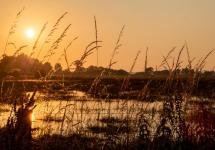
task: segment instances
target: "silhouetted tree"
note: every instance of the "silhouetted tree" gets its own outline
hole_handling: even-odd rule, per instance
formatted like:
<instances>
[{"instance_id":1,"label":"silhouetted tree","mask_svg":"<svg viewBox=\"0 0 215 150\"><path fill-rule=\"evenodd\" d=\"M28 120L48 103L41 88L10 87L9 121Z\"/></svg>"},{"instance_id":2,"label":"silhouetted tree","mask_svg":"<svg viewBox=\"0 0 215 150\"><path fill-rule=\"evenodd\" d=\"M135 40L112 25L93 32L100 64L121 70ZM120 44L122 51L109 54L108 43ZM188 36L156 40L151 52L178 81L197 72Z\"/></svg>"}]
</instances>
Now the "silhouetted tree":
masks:
<instances>
[{"instance_id":1,"label":"silhouetted tree","mask_svg":"<svg viewBox=\"0 0 215 150\"><path fill-rule=\"evenodd\" d=\"M46 76L52 69L52 67L50 63L49 62L45 62L47 63L44 63L40 73L41 73L41 76Z\"/></svg>"},{"instance_id":2,"label":"silhouetted tree","mask_svg":"<svg viewBox=\"0 0 215 150\"><path fill-rule=\"evenodd\" d=\"M56 63L54 67L55 72L58 73L62 73L62 67L60 63Z\"/></svg>"},{"instance_id":3,"label":"silhouetted tree","mask_svg":"<svg viewBox=\"0 0 215 150\"><path fill-rule=\"evenodd\" d=\"M146 71L144 72L151 73L155 70L151 67L149 67L144 70Z\"/></svg>"},{"instance_id":4,"label":"silhouetted tree","mask_svg":"<svg viewBox=\"0 0 215 150\"><path fill-rule=\"evenodd\" d=\"M0 78L3 78L7 76L7 75L11 75L18 78L24 76L30 77L34 77L39 78L37 77L45 76L52 68L51 64L49 63L42 64L39 60L32 58L29 57L25 54L21 54L17 56L8 56L4 55L0 61Z\"/></svg>"}]
</instances>

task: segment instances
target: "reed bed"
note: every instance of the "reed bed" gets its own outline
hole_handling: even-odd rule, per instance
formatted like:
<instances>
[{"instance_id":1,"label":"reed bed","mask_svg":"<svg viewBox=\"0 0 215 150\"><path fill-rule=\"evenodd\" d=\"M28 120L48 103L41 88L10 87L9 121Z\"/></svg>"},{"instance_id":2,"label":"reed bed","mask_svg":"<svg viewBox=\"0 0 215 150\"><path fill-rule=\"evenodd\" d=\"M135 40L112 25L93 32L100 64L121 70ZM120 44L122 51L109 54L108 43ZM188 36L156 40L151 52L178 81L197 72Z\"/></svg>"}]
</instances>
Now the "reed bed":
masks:
<instances>
[{"instance_id":1,"label":"reed bed","mask_svg":"<svg viewBox=\"0 0 215 150\"><path fill-rule=\"evenodd\" d=\"M122 99L111 99L108 92L109 86L102 83L103 77L111 77L110 70L116 62L115 57L118 53L121 46L121 40L125 26L123 26L120 32L113 50L107 69L102 70L98 76L94 78L88 91L81 96L77 95L76 91L71 90L72 85L66 86L64 75L62 75L62 79L53 83L49 83L44 81L52 78L56 71L50 70L45 76L40 78L40 81L44 82L43 89L35 85L34 92L29 93L24 84L23 85L22 91L16 89L14 84L8 88L5 88L5 80L1 81L1 103L6 103L4 107L0 107L0 114L2 114L2 123L0 133L1 149L189 149L215 149L215 115L213 111L213 99L207 102L201 97L196 98L197 103L195 105L191 102L193 98L193 93L196 89L207 58L212 54L214 50L209 51L206 55L195 64L190 55L187 42L179 49L178 54L175 59L171 57L173 51L176 51L176 47L170 50L166 56L164 56L159 68L167 68L169 75L165 80L165 84L157 85L158 87L156 94L161 101L155 101L150 88L153 80L150 77L146 83L142 85L142 89L138 91L138 98L134 100L128 95ZM67 70L78 74L91 54L97 51L97 66L98 64L98 51L101 47L102 41L98 40L97 20L94 16L95 36L95 40L88 44L78 60L73 61L67 56L67 52L71 45L77 38L72 39L62 52L58 60L59 62L63 56L67 66ZM36 59L40 56L45 44L51 43L50 47L42 58L41 62L44 63L50 59L55 53L61 43L65 39L71 24L66 27L57 39L52 39L53 34L57 31L59 25L67 14L66 12L59 18L58 18L38 52ZM19 112L29 108L34 115L31 115L31 125L30 136L20 139L17 131L24 123L19 121ZM140 54L139 50L132 64L129 75L125 77L117 93L120 98L121 93L132 92L131 79L131 75ZM188 76L184 82L180 77L182 66L182 54L186 50L188 62L187 66L188 70ZM47 24L44 24L35 42L29 57L33 57L38 49L38 44ZM148 49L147 47L145 62L145 71L147 71L148 63ZM17 20L11 28L7 40L14 32ZM21 46L18 50L15 50L14 56L18 55L25 46ZM11 43L7 41L4 52L6 56L6 47ZM22 10L17 15L16 20L20 17ZM182 86L184 90L178 90ZM32 116L36 117L33 120ZM57 87L57 89L52 88Z\"/></svg>"}]
</instances>

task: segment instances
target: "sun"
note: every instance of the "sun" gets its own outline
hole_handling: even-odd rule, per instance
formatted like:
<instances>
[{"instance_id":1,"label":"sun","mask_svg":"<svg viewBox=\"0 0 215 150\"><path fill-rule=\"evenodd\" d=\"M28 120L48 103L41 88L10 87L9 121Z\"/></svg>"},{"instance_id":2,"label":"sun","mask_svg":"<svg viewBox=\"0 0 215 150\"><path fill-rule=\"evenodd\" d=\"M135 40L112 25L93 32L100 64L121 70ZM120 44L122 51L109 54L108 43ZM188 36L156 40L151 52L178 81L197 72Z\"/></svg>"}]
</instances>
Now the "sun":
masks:
<instances>
[{"instance_id":1,"label":"sun","mask_svg":"<svg viewBox=\"0 0 215 150\"><path fill-rule=\"evenodd\" d=\"M29 28L25 30L25 34L27 38L31 39L35 37L35 33L34 29L30 28Z\"/></svg>"}]
</instances>

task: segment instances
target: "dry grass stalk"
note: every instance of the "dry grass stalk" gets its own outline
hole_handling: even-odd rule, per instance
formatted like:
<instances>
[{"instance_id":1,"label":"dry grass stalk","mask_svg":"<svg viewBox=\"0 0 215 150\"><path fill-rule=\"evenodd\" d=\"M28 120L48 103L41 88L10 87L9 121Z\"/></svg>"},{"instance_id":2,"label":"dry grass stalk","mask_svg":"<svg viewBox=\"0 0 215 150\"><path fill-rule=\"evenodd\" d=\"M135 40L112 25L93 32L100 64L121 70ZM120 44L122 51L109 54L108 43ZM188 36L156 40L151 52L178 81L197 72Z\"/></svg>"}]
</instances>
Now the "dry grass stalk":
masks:
<instances>
[{"instance_id":1,"label":"dry grass stalk","mask_svg":"<svg viewBox=\"0 0 215 150\"><path fill-rule=\"evenodd\" d=\"M55 33L58 29L58 27L63 19L68 13L69 12L66 12L64 13L58 18L56 22L52 27L52 28L47 36L40 49L38 53L36 58L39 58L40 54L43 49L43 48L45 45L46 44L50 43L51 41L51 39Z\"/></svg>"},{"instance_id":2,"label":"dry grass stalk","mask_svg":"<svg viewBox=\"0 0 215 150\"><path fill-rule=\"evenodd\" d=\"M17 49L17 47L15 43L14 42L10 42L6 45L11 46L9 45L13 46L13 48Z\"/></svg>"},{"instance_id":3,"label":"dry grass stalk","mask_svg":"<svg viewBox=\"0 0 215 150\"><path fill-rule=\"evenodd\" d=\"M118 55L118 50L122 45L121 43L120 45L121 38L122 38L125 26L124 24L119 34L114 48L110 59L109 63L107 67L108 68L107 75L110 75L110 69L111 69L113 65L117 63L116 61L113 61L116 55L117 53ZM106 72L106 69L105 69L100 73L101 74L97 76L92 83L90 88L88 92L88 93L92 93L97 92L97 90L98 86L101 81L102 78Z\"/></svg>"},{"instance_id":4,"label":"dry grass stalk","mask_svg":"<svg viewBox=\"0 0 215 150\"><path fill-rule=\"evenodd\" d=\"M19 19L23 13L24 9L25 10L24 6L17 14L14 21L13 22L9 30L8 36L7 37L5 46L3 55L5 55L7 50L7 48L9 41L10 37L14 34L15 34L17 26Z\"/></svg>"},{"instance_id":5,"label":"dry grass stalk","mask_svg":"<svg viewBox=\"0 0 215 150\"><path fill-rule=\"evenodd\" d=\"M120 32L116 42L115 45L115 46L112 53L108 66L108 70L107 74L109 77L110 73L110 69L111 69L113 65L117 63L117 61L114 61L115 56L120 52L118 51L119 49L122 45L120 42L123 35L124 29L125 29L125 25L124 24ZM97 86L101 80L102 76L105 74L105 70L104 69L101 73L93 82L90 89L91 89L93 86L96 90Z\"/></svg>"},{"instance_id":6,"label":"dry grass stalk","mask_svg":"<svg viewBox=\"0 0 215 150\"><path fill-rule=\"evenodd\" d=\"M143 89L139 91L138 98L140 100L146 100L147 93L149 90L149 86L152 81L153 80L148 80L146 84L144 85Z\"/></svg>"},{"instance_id":7,"label":"dry grass stalk","mask_svg":"<svg viewBox=\"0 0 215 150\"><path fill-rule=\"evenodd\" d=\"M186 52L187 52L188 64L188 69L191 70L192 68L192 61L190 57L189 49L188 44L189 43L185 42Z\"/></svg>"},{"instance_id":8,"label":"dry grass stalk","mask_svg":"<svg viewBox=\"0 0 215 150\"><path fill-rule=\"evenodd\" d=\"M166 57L163 57L163 62L162 60L161 66L166 65L169 70L168 85L167 83L166 88L171 89L169 88L178 88L173 86L171 84L176 78L178 83L178 72L176 71L180 70L181 64L181 55L183 51L183 50L186 46L187 51L188 61L188 67L191 72L192 67L192 63L193 61L190 57L188 47L186 42L185 45L181 48L179 52L176 61L175 61L174 57L171 65L168 61L170 55L174 50L174 49L169 52ZM175 129L175 125L171 125L177 123L174 119L181 116L180 111L181 113L181 103L179 103L179 106L175 106L178 104L175 104L174 108L172 107L170 103L165 102L168 108L164 108L164 111L170 111L164 116L160 118L163 119L169 119L171 122L170 126L173 126L173 130L177 130ZM80 59L80 60L77 61L76 69L83 66L83 65L86 61L87 57L91 55L96 48L96 50L101 46L98 46L98 42L102 42L97 40L88 45ZM120 41L124 27L123 27L122 31L121 31L117 42L113 52L112 56L108 65L109 71L112 67L112 66L117 62L113 61L115 56L118 52L119 47L121 46ZM64 109L62 122L60 126L60 133L62 134L65 127L64 121L67 119L67 111L70 111L68 102L69 99L67 99L66 107L62 108L60 103L59 108L59 112L58 110L59 114L63 108ZM140 51L138 51L129 72L130 73L127 77L123 82L122 86L122 90L126 90L128 88L129 78L131 73L132 73L135 66L137 60L140 54ZM203 58L198 62L195 69L196 69L196 73L199 73L203 68L205 64L207 58L212 54L213 50L212 50ZM127 128L128 126L128 120L132 118L132 111L136 108L128 106L128 101L125 101L125 107L122 107L122 110L125 109L127 114L125 114L127 118ZM91 111L91 109L87 109L86 111L84 105L85 105L84 101L80 102L82 103L81 108L78 110L81 110L81 121L77 124L81 123L81 128L80 128L82 131L82 123L84 119L83 114L87 111ZM73 42L73 41L77 39L75 38L68 44L66 48L64 48L64 54L68 69L70 69L70 68L67 55L67 51ZM106 70L105 68L101 73L94 81L96 84L95 88L100 81L100 80L103 76ZM57 49L60 42L63 38L62 36L62 39L58 42L54 41L52 49L54 50ZM143 91L143 96L147 93L148 87L150 83L149 81L144 87ZM176 90L178 89L176 89L172 95L172 93L168 93L167 98L168 98L175 96L179 96L173 94L179 94ZM165 127L166 124L166 120L163 124L163 121L158 128ZM129 139L133 138L131 135L127 134L127 143L129 140ZM147 51L146 53L145 68L147 68L147 54L148 56ZM14 87L13 87L8 91L9 95L11 95ZM111 113L111 107L109 107L109 119L112 114ZM117 133L119 132L120 128L123 124L123 123L117 128L119 129L115 132ZM3 85L4 83L2 81L1 96L2 98L2 93ZM53 112L55 108L51 108L52 110L50 114L50 117ZM65 88L63 84L63 90L66 91L66 86ZM47 76L51 76L52 72L50 72ZM175 113L174 117L169 115L173 115L170 113ZM173 139L172 135L167 135L171 137L171 141ZM74 107L78 107L76 103L75 102ZM179 111L178 117L176 113L176 111ZM15 106L14 106L13 110L16 110ZM16 47L16 45L10 44L15 47ZM145 114L145 111L140 112ZM173 108L172 111L168 109ZM54 45L55 42L58 44ZM109 100L109 105L111 104ZM63 80L61 81L64 81L64 77ZM73 119L70 120L73 121ZM50 107L52 106L47 106ZM123 111L122 114L124 113ZM73 127L73 122L72 125ZM152 137L155 138L157 137ZM129 142L127 145L128 146Z\"/></svg>"},{"instance_id":9,"label":"dry grass stalk","mask_svg":"<svg viewBox=\"0 0 215 150\"><path fill-rule=\"evenodd\" d=\"M215 49L214 49L210 51L209 51L203 59L196 68L196 69L201 71L203 68L207 58L215 51Z\"/></svg>"},{"instance_id":10,"label":"dry grass stalk","mask_svg":"<svg viewBox=\"0 0 215 150\"><path fill-rule=\"evenodd\" d=\"M21 46L17 49L16 50L13 55L13 56L17 56L24 48L28 47L28 45L23 45Z\"/></svg>"},{"instance_id":11,"label":"dry grass stalk","mask_svg":"<svg viewBox=\"0 0 215 150\"><path fill-rule=\"evenodd\" d=\"M146 73L147 68L148 58L148 47L146 48L145 61L145 69L144 69Z\"/></svg>"},{"instance_id":12,"label":"dry grass stalk","mask_svg":"<svg viewBox=\"0 0 215 150\"><path fill-rule=\"evenodd\" d=\"M187 84L187 85L186 89L187 87L186 94L187 95L191 95L192 90L194 89L193 84L194 76L195 74L192 67L192 64L195 59L196 58L191 59L189 51L188 43L186 42L185 41L186 50L187 54L188 64L186 68L188 68L189 73L188 71Z\"/></svg>"},{"instance_id":13,"label":"dry grass stalk","mask_svg":"<svg viewBox=\"0 0 215 150\"><path fill-rule=\"evenodd\" d=\"M47 52L45 56L43 57L42 61L43 63L46 59L48 61L49 60L51 56L55 54L55 50L58 49L59 45L62 41L64 37L65 37L67 32L71 26L71 24L69 24L64 30L60 36L53 42L50 48Z\"/></svg>"},{"instance_id":14,"label":"dry grass stalk","mask_svg":"<svg viewBox=\"0 0 215 150\"><path fill-rule=\"evenodd\" d=\"M94 15L94 20L95 34L95 41L98 41L98 34L97 21L95 16ZM99 64L99 59L98 61L99 57L98 54L99 56L98 42L97 42L95 43L97 48L96 49L97 55L96 53L97 57L97 68Z\"/></svg>"},{"instance_id":15,"label":"dry grass stalk","mask_svg":"<svg viewBox=\"0 0 215 150\"><path fill-rule=\"evenodd\" d=\"M127 78L126 76L123 80L123 82L121 86L120 91L124 91L127 90L128 86L129 86L129 82L130 78L131 75L135 66L139 56L141 53L141 51L138 51L134 60L133 61L132 65L129 71L129 75L128 73Z\"/></svg>"},{"instance_id":16,"label":"dry grass stalk","mask_svg":"<svg viewBox=\"0 0 215 150\"><path fill-rule=\"evenodd\" d=\"M78 39L78 37L76 37L65 47L67 48L64 48L63 54L61 54L59 58L58 58L56 63L60 62L60 61L63 56L65 60L67 65L67 69L70 71L69 61L68 60L67 51L74 41ZM46 80L52 77L54 73L53 69L52 71L51 69L47 75L46 74L45 80Z\"/></svg>"},{"instance_id":17,"label":"dry grass stalk","mask_svg":"<svg viewBox=\"0 0 215 150\"><path fill-rule=\"evenodd\" d=\"M173 53L176 48L177 47L173 47L168 53L166 56L163 56L163 59L159 67L157 68L160 68L162 66L166 67L164 65L166 64L168 68L168 70L170 70L170 66L168 62L168 58L169 59L171 54Z\"/></svg>"},{"instance_id":18,"label":"dry grass stalk","mask_svg":"<svg viewBox=\"0 0 215 150\"><path fill-rule=\"evenodd\" d=\"M45 43L49 43L51 40L51 38L57 30L59 25L62 20L68 13L69 12L66 12L60 16L57 20L55 24L53 26L49 34L48 35L46 41L45 39Z\"/></svg>"},{"instance_id":19,"label":"dry grass stalk","mask_svg":"<svg viewBox=\"0 0 215 150\"><path fill-rule=\"evenodd\" d=\"M29 56L32 57L34 55L35 51L36 47L37 49L38 43L41 37L47 26L48 22L46 22L43 26L38 36L37 37L37 38L34 44L31 52Z\"/></svg>"},{"instance_id":20,"label":"dry grass stalk","mask_svg":"<svg viewBox=\"0 0 215 150\"><path fill-rule=\"evenodd\" d=\"M108 67L110 70L112 66L116 63L118 62L114 61L114 59L116 55L117 53L118 55L118 50L122 45L120 42L123 35L124 30L125 26L124 24L120 32L117 40L114 48L112 53L111 57Z\"/></svg>"},{"instance_id":21,"label":"dry grass stalk","mask_svg":"<svg viewBox=\"0 0 215 150\"><path fill-rule=\"evenodd\" d=\"M175 81L177 82L176 78L178 77L178 72L177 72L180 67L181 61L180 63L180 58L183 51L185 47L185 43L180 50L177 57L176 62L175 61L173 57L172 67L169 66L169 70L167 71L169 71L169 75L166 80L166 84L164 89L168 94L169 90L171 90L173 89L172 85L173 87L173 83ZM163 60L166 62L167 65L169 63L165 60L167 59ZM176 84L174 84L174 85L178 85ZM169 56L169 53L168 54Z\"/></svg>"},{"instance_id":22,"label":"dry grass stalk","mask_svg":"<svg viewBox=\"0 0 215 150\"><path fill-rule=\"evenodd\" d=\"M71 65L70 66L74 65L75 67L75 71L80 71L81 67L83 66L86 61L85 61L87 57L91 55L95 49L100 47L102 46L92 46L96 43L101 42L103 41L94 41L89 44L87 46L84 51L84 52L80 58L79 60L73 61Z\"/></svg>"},{"instance_id":23,"label":"dry grass stalk","mask_svg":"<svg viewBox=\"0 0 215 150\"><path fill-rule=\"evenodd\" d=\"M185 44L184 44L179 52L176 63L175 70L179 69L180 67L181 61L180 63L180 58L183 51L185 47Z\"/></svg>"},{"instance_id":24,"label":"dry grass stalk","mask_svg":"<svg viewBox=\"0 0 215 150\"><path fill-rule=\"evenodd\" d=\"M198 83L200 76L199 76L204 67L204 66L206 62L206 60L215 50L214 49L210 51L206 54L206 56L201 58L197 63L195 66L194 71L195 71L193 76L192 87L195 88L193 87L198 87Z\"/></svg>"},{"instance_id":25,"label":"dry grass stalk","mask_svg":"<svg viewBox=\"0 0 215 150\"><path fill-rule=\"evenodd\" d=\"M67 46L64 50L64 56L67 66L67 68L70 72L70 67L67 54L67 51L74 41L78 39L78 37L75 37Z\"/></svg>"}]
</instances>

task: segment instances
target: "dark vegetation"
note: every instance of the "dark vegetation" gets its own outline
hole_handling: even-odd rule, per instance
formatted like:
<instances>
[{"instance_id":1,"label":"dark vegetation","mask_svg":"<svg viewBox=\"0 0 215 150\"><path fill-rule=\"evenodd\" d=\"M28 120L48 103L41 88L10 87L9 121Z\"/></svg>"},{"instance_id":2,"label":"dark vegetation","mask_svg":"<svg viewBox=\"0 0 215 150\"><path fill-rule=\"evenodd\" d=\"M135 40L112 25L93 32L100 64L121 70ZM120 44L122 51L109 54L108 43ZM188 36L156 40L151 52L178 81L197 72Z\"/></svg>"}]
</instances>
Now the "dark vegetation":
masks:
<instances>
[{"instance_id":1,"label":"dark vegetation","mask_svg":"<svg viewBox=\"0 0 215 150\"><path fill-rule=\"evenodd\" d=\"M160 99L160 95L165 95L165 91L158 91L159 88L165 85L170 73L170 70L154 71L152 67L148 69L144 72L140 72L131 74L124 70L118 70L110 69L102 67L90 66L87 68L82 67L77 71L70 71L67 69L63 70L61 64L57 63L54 68L53 68L49 62L43 63L36 59L33 59L24 54L16 56L4 56L0 61L0 76L4 83L4 88L11 87L13 83L16 89L23 88L22 85L24 82L27 90L32 91L35 87L36 84L41 89L46 89L48 85L44 86L44 82L48 82L50 90L59 90L63 87L57 84L64 82L64 85L70 90L79 90L84 92L88 92L96 77L98 77L102 72L106 72L100 82L100 88L106 88L106 92L102 93L98 92L94 93L94 97L106 97L108 93L109 98L123 98L128 97L135 99L140 99L139 92L143 87L147 85L148 91L151 97L146 98L150 101ZM214 98L215 94L215 71L205 71L198 74L199 78L198 85L195 90L192 91L192 95ZM195 70L183 69L178 69L171 73L175 73L177 74L181 84L177 84L177 90L183 92L186 83L189 79L190 73L195 74ZM129 76L129 88L125 91L120 93L122 83L127 76ZM48 80L44 80L51 72L52 76ZM64 76L64 81L61 80L62 76Z\"/></svg>"},{"instance_id":2,"label":"dark vegetation","mask_svg":"<svg viewBox=\"0 0 215 150\"><path fill-rule=\"evenodd\" d=\"M28 56L24 54L21 54L17 56L8 56L4 55L3 57L0 61L0 69L1 67L0 74L0 78L3 79L30 79L34 78L38 79L47 75L52 69L52 68L51 64L47 62L45 63L41 63L39 60L31 58Z\"/></svg>"},{"instance_id":3,"label":"dark vegetation","mask_svg":"<svg viewBox=\"0 0 215 150\"><path fill-rule=\"evenodd\" d=\"M120 32L107 67L97 67L91 66L87 68L83 67L86 60L94 51L99 49L101 42L98 38L97 23L94 17L95 25L96 40L87 45L80 59L70 62L67 56L67 50L76 38L75 38L64 48L63 55L67 65L67 69L63 70L59 62L53 67L48 62L49 58L53 56L59 45L65 37L70 25L65 28L60 36L51 45L43 59L39 61L37 57L33 58L39 39L46 27L46 23L35 43L29 57L24 54L16 55L26 46L23 46L19 49L11 56L7 56L6 52L9 42L6 43L4 54L0 60L1 94L1 104L8 103L12 106L5 126L0 129L0 149L4 150L35 149L53 150L74 149L110 149L114 150L123 149L155 149L179 150L184 149L215 149L215 115L212 104L214 101L214 71L203 71L204 66L208 57L212 54L213 50L193 65L193 60L189 54L188 44L186 42L179 51L175 59L171 60L170 54L176 49L172 49L163 59L161 66L168 69L159 71L147 66L147 48L146 53L145 68L144 72L132 73L140 52L138 51L129 71L111 69L116 62L114 59L121 45L122 34L124 30L124 25ZM111 104L111 98L123 98L125 114L121 118L113 117L109 107L109 112L106 117L97 119L97 123L86 127L92 132L87 132L83 127L74 133L65 136L62 131L66 117L66 111L68 111L69 101L74 99L65 95L74 89L84 91L92 97ZM67 105L58 111L63 111L63 118L54 118L50 116L45 116L44 120L49 123L54 122L60 122L61 126L59 130L61 134L40 134L36 137L32 137L33 130L31 123L31 115L36 105L35 96L36 92L46 92L48 96L54 93L62 94L61 100L66 102ZM129 116L131 110L128 109L128 100L132 98L140 100L153 102L158 100L162 101L162 109L159 113L159 118L154 118L154 111L150 114L143 108L139 110L138 114L133 118ZM58 25L67 13L64 13L57 21L50 32L44 44L50 43L50 36L58 29ZM194 95L199 97L193 110L186 110L190 100ZM181 54L186 50L188 65L184 69L181 65ZM8 38L15 33L16 22L11 27ZM36 82L17 80L17 79L36 79ZM18 19L24 10L21 10L17 15L16 19ZM39 100L49 102L52 100L45 98ZM33 91L32 97L28 95L27 91ZM153 122L159 121L154 128L152 126ZM209 98L208 102L204 101L205 97ZM74 125L75 126L82 123L82 121ZM154 119L151 124L150 118Z\"/></svg>"},{"instance_id":4,"label":"dark vegetation","mask_svg":"<svg viewBox=\"0 0 215 150\"><path fill-rule=\"evenodd\" d=\"M106 72L106 74L103 74L104 78L109 78L114 79L127 77L125 76L130 75L131 78L138 79L142 79L165 80L169 75L170 71L168 70L161 70L157 71L152 68L153 67L146 68L146 71L129 74L130 73L126 71L121 69L117 70L109 68L90 66L87 68L82 67L78 69L80 70L71 71L67 69L63 69L60 63L56 63L54 67L48 62L44 63L43 63L37 59L32 58L27 55L25 53L15 56L10 56L4 55L2 59L0 61L0 66L1 68L0 73L0 77L3 81L3 79L10 80L18 80L22 79L24 80L33 79L38 80L46 76L51 72L53 72L53 73L50 79L57 80L61 80L62 76L63 75L64 75L66 80L70 80L78 78L88 78L92 79L98 77L102 72ZM186 79L189 77L189 73L193 73L196 71L194 70L189 70L189 68L181 68L183 69L178 69L175 71L179 76L182 80ZM215 72L213 71L202 71L204 72L199 72L200 74L201 79L206 80L214 80L215 78Z\"/></svg>"}]
</instances>

